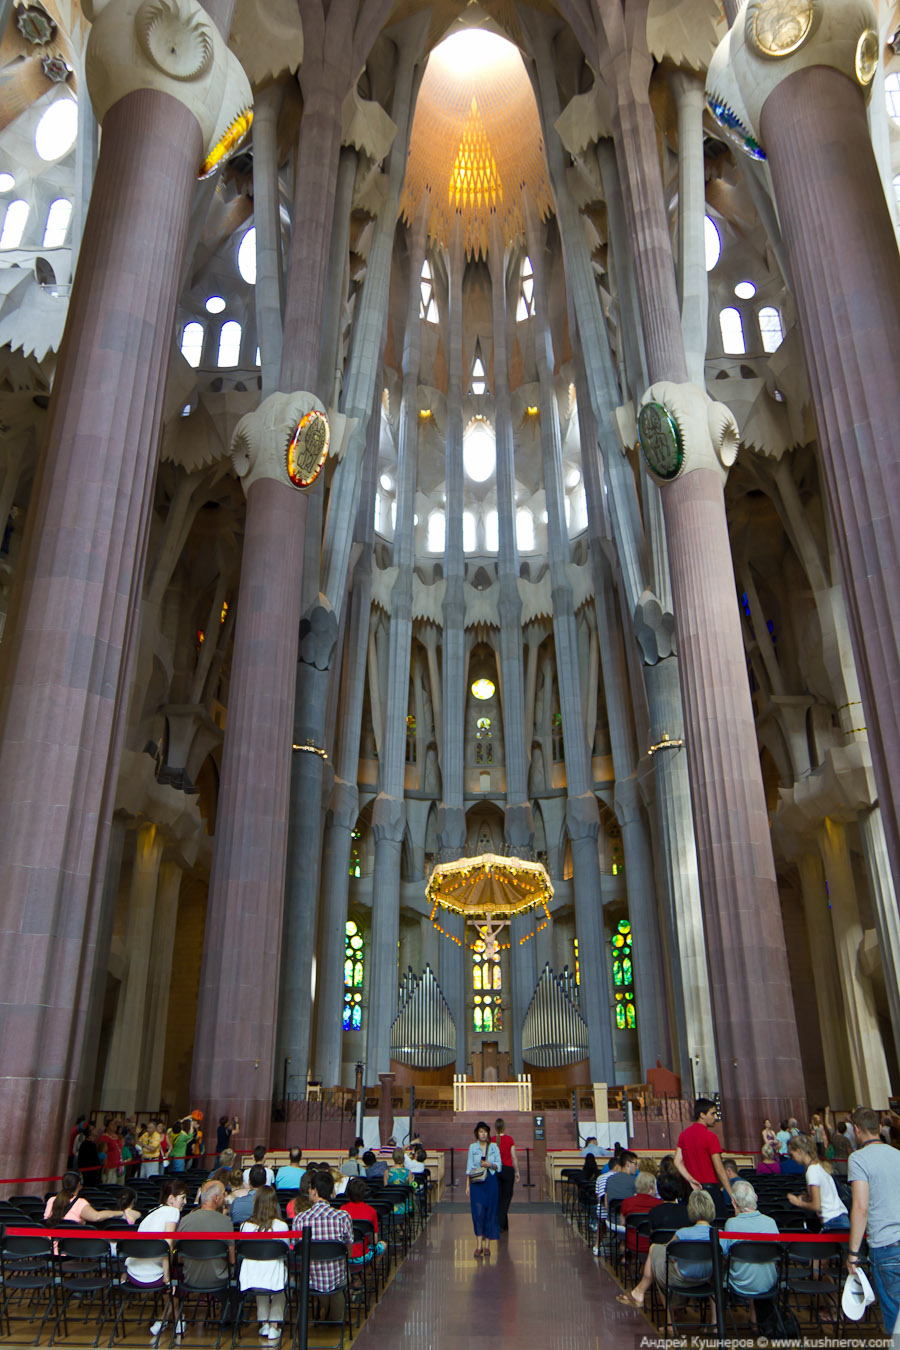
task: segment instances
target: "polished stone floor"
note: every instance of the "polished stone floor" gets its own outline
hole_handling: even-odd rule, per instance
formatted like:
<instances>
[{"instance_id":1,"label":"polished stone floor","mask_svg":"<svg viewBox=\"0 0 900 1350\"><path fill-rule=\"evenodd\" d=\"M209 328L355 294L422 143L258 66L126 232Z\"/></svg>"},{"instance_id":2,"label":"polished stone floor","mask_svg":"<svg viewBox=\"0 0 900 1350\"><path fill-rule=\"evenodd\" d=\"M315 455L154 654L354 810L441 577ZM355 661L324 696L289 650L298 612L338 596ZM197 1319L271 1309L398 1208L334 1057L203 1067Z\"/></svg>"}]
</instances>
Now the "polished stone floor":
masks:
<instances>
[{"instance_id":1,"label":"polished stone floor","mask_svg":"<svg viewBox=\"0 0 900 1350\"><path fill-rule=\"evenodd\" d=\"M590 1350L604 1346L639 1346L642 1336L653 1333L646 1320L615 1301L620 1287L599 1265L568 1223L556 1212L539 1212L524 1206L510 1214L510 1230L490 1260L476 1259L470 1216L440 1205L354 1342L354 1350L385 1350L521 1350L540 1345L541 1350Z\"/></svg>"}]
</instances>

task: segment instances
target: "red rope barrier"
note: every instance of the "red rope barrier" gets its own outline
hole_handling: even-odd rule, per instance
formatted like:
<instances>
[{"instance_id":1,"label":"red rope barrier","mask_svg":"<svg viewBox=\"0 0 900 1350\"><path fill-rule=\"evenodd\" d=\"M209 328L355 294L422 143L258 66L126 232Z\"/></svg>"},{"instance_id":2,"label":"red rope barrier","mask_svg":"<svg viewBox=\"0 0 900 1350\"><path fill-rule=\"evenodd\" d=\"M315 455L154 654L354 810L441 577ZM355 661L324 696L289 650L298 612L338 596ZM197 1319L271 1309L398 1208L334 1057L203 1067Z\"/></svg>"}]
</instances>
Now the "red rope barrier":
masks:
<instances>
[{"instance_id":1,"label":"red rope barrier","mask_svg":"<svg viewBox=\"0 0 900 1350\"><path fill-rule=\"evenodd\" d=\"M122 1230L100 1229L83 1226L64 1228L48 1228L18 1227L8 1226L5 1231L7 1236L49 1238L47 1239L96 1238L106 1241L146 1240L155 1239L182 1241L196 1240L241 1241L262 1238L298 1241L302 1238L302 1230L269 1230L249 1232L234 1230L230 1233L226 1230L202 1231L194 1230L181 1232L177 1230L153 1231L128 1228Z\"/></svg>"}]
</instances>

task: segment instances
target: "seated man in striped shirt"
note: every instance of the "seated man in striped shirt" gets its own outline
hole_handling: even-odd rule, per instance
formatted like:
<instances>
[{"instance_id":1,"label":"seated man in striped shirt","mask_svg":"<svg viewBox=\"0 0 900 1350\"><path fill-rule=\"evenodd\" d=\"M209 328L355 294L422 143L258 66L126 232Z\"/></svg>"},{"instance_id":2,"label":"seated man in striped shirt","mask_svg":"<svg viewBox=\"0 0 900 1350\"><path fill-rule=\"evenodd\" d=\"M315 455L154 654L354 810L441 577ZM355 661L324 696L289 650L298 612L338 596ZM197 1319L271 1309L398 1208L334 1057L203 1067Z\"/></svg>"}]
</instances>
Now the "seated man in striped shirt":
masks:
<instances>
[{"instance_id":1,"label":"seated man in striped shirt","mask_svg":"<svg viewBox=\"0 0 900 1350\"><path fill-rule=\"evenodd\" d=\"M293 1222L294 1231L310 1228L312 1241L344 1242L349 1250L353 1243L353 1227L350 1215L345 1211L332 1208L331 1201L334 1190L333 1178L328 1171L317 1171L310 1174L309 1193L311 1207L296 1216ZM310 1264L310 1292L319 1295L320 1321L342 1323L345 1313L346 1262L342 1259L314 1260Z\"/></svg>"}]
</instances>

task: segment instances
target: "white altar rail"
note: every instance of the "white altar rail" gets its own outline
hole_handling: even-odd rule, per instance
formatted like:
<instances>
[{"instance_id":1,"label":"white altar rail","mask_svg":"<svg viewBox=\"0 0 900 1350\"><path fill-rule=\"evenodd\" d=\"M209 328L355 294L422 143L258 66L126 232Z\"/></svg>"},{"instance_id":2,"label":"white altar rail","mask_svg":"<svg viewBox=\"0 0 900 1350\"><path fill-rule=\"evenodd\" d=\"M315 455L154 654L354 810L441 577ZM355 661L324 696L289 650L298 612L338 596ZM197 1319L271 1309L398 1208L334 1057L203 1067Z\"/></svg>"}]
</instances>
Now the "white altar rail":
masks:
<instances>
[{"instance_id":1,"label":"white altar rail","mask_svg":"<svg viewBox=\"0 0 900 1350\"><path fill-rule=\"evenodd\" d=\"M532 1084L530 1075L519 1074L515 1082L489 1082L473 1081L462 1075L455 1075L453 1083L454 1111L482 1112L486 1115L498 1112L530 1112L532 1108Z\"/></svg>"}]
</instances>

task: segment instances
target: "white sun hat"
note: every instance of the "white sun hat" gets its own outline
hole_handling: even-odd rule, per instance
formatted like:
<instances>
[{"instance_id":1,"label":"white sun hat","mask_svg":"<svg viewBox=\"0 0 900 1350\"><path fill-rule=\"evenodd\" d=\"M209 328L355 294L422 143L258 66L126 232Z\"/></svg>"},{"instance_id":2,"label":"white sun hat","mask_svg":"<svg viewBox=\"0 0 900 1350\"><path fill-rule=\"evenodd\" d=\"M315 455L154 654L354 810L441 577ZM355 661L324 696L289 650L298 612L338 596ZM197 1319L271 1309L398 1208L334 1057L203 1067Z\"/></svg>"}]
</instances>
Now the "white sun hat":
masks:
<instances>
[{"instance_id":1,"label":"white sun hat","mask_svg":"<svg viewBox=\"0 0 900 1350\"><path fill-rule=\"evenodd\" d=\"M852 1320L857 1321L861 1319L867 1307L876 1299L871 1283L863 1270L858 1267L855 1272L848 1275L844 1285L842 1300L842 1308L845 1316Z\"/></svg>"}]
</instances>

